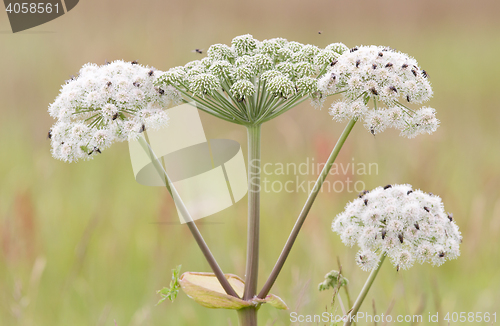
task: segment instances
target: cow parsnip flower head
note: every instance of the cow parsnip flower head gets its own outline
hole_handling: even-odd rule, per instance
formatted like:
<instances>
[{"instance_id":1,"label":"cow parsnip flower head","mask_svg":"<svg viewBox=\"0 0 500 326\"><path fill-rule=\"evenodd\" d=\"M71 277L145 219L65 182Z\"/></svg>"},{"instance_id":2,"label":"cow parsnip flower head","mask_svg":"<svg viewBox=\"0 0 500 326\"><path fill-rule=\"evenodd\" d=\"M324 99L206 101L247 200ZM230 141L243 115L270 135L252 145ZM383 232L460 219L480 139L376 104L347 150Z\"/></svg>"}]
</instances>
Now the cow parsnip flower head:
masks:
<instances>
[{"instance_id":1,"label":"cow parsnip flower head","mask_svg":"<svg viewBox=\"0 0 500 326\"><path fill-rule=\"evenodd\" d=\"M380 254L385 253L398 269L408 269L416 262L422 263L428 262L434 265L441 265L448 259L456 259L460 254L459 247L462 238L459 230L451 214L446 213L440 197L417 190L412 190L411 185L389 185L385 187L379 187L369 192L365 191L356 199L346 205L345 210L336 217L332 225L333 231L340 235L342 242L349 246L358 245L360 249L356 256L357 264L364 270L371 270L378 266Z\"/></svg>"},{"instance_id":2,"label":"cow parsnip flower head","mask_svg":"<svg viewBox=\"0 0 500 326\"><path fill-rule=\"evenodd\" d=\"M402 135L411 138L422 133L432 133L437 129L439 122L435 115L435 110L427 106L414 111L404 103L420 104L430 99L433 93L426 71L420 68L416 60L405 54L386 47L378 46L360 46L345 52L334 62L328 71L319 81L319 90L325 95L342 92L343 99L333 103L330 109L330 114L338 121L355 118L364 120L365 126L373 135L391 127L400 130ZM373 104L373 108L368 107Z\"/></svg>"},{"instance_id":3,"label":"cow parsnip flower head","mask_svg":"<svg viewBox=\"0 0 500 326\"><path fill-rule=\"evenodd\" d=\"M196 103L197 107L224 120L240 124L248 124L265 122L283 113L306 98L318 101L322 96L318 89L318 77L323 75L329 66L348 48L340 43L331 44L324 49L279 38L260 41L247 34L232 39L231 45L215 44L209 47L205 58L187 63L185 66L173 68L163 74L157 81L157 86L173 86L180 91L186 100Z\"/></svg>"},{"instance_id":4,"label":"cow parsnip flower head","mask_svg":"<svg viewBox=\"0 0 500 326\"><path fill-rule=\"evenodd\" d=\"M70 162L92 158L114 142L137 138L139 133L150 128L154 129L167 124L168 116L163 109L168 105L181 100L174 89L156 87L153 82L162 72L151 68L142 66L134 62L115 61L102 66L89 63L82 67L78 76L73 78L63 85L59 94L48 110L51 116L58 119L49 132L52 148L52 153L55 158Z\"/></svg>"}]
</instances>

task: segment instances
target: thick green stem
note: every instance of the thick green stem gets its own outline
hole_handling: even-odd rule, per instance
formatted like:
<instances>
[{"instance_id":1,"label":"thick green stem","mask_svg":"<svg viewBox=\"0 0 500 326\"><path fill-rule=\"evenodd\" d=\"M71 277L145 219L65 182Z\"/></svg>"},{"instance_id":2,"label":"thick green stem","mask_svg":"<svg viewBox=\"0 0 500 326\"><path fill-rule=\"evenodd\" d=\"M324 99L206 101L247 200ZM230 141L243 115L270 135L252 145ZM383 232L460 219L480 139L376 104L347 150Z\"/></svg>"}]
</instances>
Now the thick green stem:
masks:
<instances>
[{"instance_id":1,"label":"thick green stem","mask_svg":"<svg viewBox=\"0 0 500 326\"><path fill-rule=\"evenodd\" d=\"M248 137L248 219L247 254L245 280L245 286L243 298L245 300L251 299L256 295L258 275L259 243L260 206L260 147L261 125L247 125Z\"/></svg>"},{"instance_id":2,"label":"thick green stem","mask_svg":"<svg viewBox=\"0 0 500 326\"><path fill-rule=\"evenodd\" d=\"M242 309L238 310L239 324L239 326L256 326L257 324L257 308L255 307L249 307Z\"/></svg>"},{"instance_id":3,"label":"thick green stem","mask_svg":"<svg viewBox=\"0 0 500 326\"><path fill-rule=\"evenodd\" d=\"M357 120L356 119L352 119L345 128L337 143L332 151L309 196L302 210L280 255L270 275L258 296L260 298L264 298L269 292L277 278L290 252L293 245L304 222L320 190L322 185L326 178L333 164L346 140Z\"/></svg>"},{"instance_id":4,"label":"thick green stem","mask_svg":"<svg viewBox=\"0 0 500 326\"><path fill-rule=\"evenodd\" d=\"M381 254L380 261L377 267L372 270L360 293L357 298L353 307L350 311L347 316L347 320L345 321L344 326L349 326L355 321L350 318L354 318L359 310L365 298L375 279L379 271L386 256L385 254Z\"/></svg>"},{"instance_id":5,"label":"thick green stem","mask_svg":"<svg viewBox=\"0 0 500 326\"><path fill-rule=\"evenodd\" d=\"M192 234L205 257L215 275L228 295L239 297L228 281L198 229L185 205L174 186L171 182L165 170L151 147L143 136L141 135L138 140L140 144L152 162L159 175L164 177L164 182L175 202L179 210L183 216Z\"/></svg>"}]
</instances>

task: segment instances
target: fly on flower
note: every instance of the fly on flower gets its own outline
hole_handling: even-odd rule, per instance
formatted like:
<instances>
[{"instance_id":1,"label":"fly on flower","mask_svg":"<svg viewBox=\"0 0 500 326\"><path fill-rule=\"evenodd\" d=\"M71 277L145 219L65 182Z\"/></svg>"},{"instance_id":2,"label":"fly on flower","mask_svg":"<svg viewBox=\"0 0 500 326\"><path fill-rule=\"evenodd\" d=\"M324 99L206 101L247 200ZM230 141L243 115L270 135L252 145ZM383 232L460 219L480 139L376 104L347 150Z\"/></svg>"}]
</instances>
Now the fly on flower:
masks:
<instances>
[{"instance_id":1,"label":"fly on flower","mask_svg":"<svg viewBox=\"0 0 500 326\"><path fill-rule=\"evenodd\" d=\"M416 60L407 55L385 47L377 46L360 46L344 52L326 74L319 81L319 90L324 94L342 93L344 98L333 103L330 109L330 114L338 121L355 118L364 120L366 128L374 135L390 127L400 130L402 135L411 138L421 133L432 133L437 129L439 122L435 116L435 110L429 107L423 107L415 111L404 104L405 101L411 104L419 104L425 102L431 98L433 93L426 71L420 68ZM371 103L373 109L368 108Z\"/></svg>"}]
</instances>

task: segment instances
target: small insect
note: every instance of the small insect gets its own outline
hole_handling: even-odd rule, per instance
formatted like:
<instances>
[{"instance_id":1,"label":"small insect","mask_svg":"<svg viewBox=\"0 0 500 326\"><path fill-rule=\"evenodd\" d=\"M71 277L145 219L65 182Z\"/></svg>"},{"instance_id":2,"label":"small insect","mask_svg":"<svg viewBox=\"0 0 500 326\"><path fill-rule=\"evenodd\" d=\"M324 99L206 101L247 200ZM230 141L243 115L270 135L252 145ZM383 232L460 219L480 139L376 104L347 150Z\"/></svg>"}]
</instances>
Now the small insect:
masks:
<instances>
[{"instance_id":1,"label":"small insect","mask_svg":"<svg viewBox=\"0 0 500 326\"><path fill-rule=\"evenodd\" d=\"M424 206L423 208L426 212L430 212L430 209L429 208Z\"/></svg>"},{"instance_id":2,"label":"small insect","mask_svg":"<svg viewBox=\"0 0 500 326\"><path fill-rule=\"evenodd\" d=\"M163 89L159 88L158 87L157 91L160 95L164 95L165 91Z\"/></svg>"},{"instance_id":3,"label":"small insect","mask_svg":"<svg viewBox=\"0 0 500 326\"><path fill-rule=\"evenodd\" d=\"M136 87L140 87L140 83L136 82L133 82L133 85Z\"/></svg>"},{"instance_id":4,"label":"small insect","mask_svg":"<svg viewBox=\"0 0 500 326\"><path fill-rule=\"evenodd\" d=\"M88 153L89 156L93 154L95 152L99 153L100 155L101 153L101 152L99 148L95 147L93 147L95 148Z\"/></svg>"},{"instance_id":5,"label":"small insect","mask_svg":"<svg viewBox=\"0 0 500 326\"><path fill-rule=\"evenodd\" d=\"M379 52L378 55L379 57L383 57L383 53L381 52Z\"/></svg>"},{"instance_id":6,"label":"small insect","mask_svg":"<svg viewBox=\"0 0 500 326\"><path fill-rule=\"evenodd\" d=\"M415 75L413 76L417 77L417 73L415 69L412 69L411 72Z\"/></svg>"},{"instance_id":7,"label":"small insect","mask_svg":"<svg viewBox=\"0 0 500 326\"><path fill-rule=\"evenodd\" d=\"M427 193L431 196L433 196L435 195L431 192Z\"/></svg>"},{"instance_id":8,"label":"small insect","mask_svg":"<svg viewBox=\"0 0 500 326\"><path fill-rule=\"evenodd\" d=\"M422 75L424 78L428 78L428 75L426 71L424 70L422 70Z\"/></svg>"},{"instance_id":9,"label":"small insect","mask_svg":"<svg viewBox=\"0 0 500 326\"><path fill-rule=\"evenodd\" d=\"M377 64L372 64L372 69L376 70L375 69L377 68Z\"/></svg>"},{"instance_id":10,"label":"small insect","mask_svg":"<svg viewBox=\"0 0 500 326\"><path fill-rule=\"evenodd\" d=\"M453 214L451 213L449 213L448 216L449 221L452 222L453 220Z\"/></svg>"},{"instance_id":11,"label":"small insect","mask_svg":"<svg viewBox=\"0 0 500 326\"><path fill-rule=\"evenodd\" d=\"M108 65L111 63L108 61L106 59L104 65Z\"/></svg>"},{"instance_id":12,"label":"small insect","mask_svg":"<svg viewBox=\"0 0 500 326\"><path fill-rule=\"evenodd\" d=\"M364 199L364 205L367 206L368 204L368 199Z\"/></svg>"},{"instance_id":13,"label":"small insect","mask_svg":"<svg viewBox=\"0 0 500 326\"><path fill-rule=\"evenodd\" d=\"M192 50L192 52L199 54L203 54L203 50L205 49L201 49L195 48L197 49Z\"/></svg>"},{"instance_id":14,"label":"small insect","mask_svg":"<svg viewBox=\"0 0 500 326\"><path fill-rule=\"evenodd\" d=\"M140 133L145 132L143 131L147 131L146 130L145 124L142 124L140 129L139 132Z\"/></svg>"},{"instance_id":15,"label":"small insect","mask_svg":"<svg viewBox=\"0 0 500 326\"><path fill-rule=\"evenodd\" d=\"M107 87L110 87L112 84L111 80L110 82L109 80L106 84Z\"/></svg>"},{"instance_id":16,"label":"small insect","mask_svg":"<svg viewBox=\"0 0 500 326\"><path fill-rule=\"evenodd\" d=\"M373 88L370 88L371 93L375 95L378 95L378 91L374 88L376 87L371 87Z\"/></svg>"},{"instance_id":17,"label":"small insect","mask_svg":"<svg viewBox=\"0 0 500 326\"><path fill-rule=\"evenodd\" d=\"M118 118L120 114L119 113L115 113L114 115L113 113L112 119L113 121L117 119Z\"/></svg>"},{"instance_id":18,"label":"small insect","mask_svg":"<svg viewBox=\"0 0 500 326\"><path fill-rule=\"evenodd\" d=\"M392 186L392 185L389 184L389 185L384 186L383 189L386 190L393 187Z\"/></svg>"},{"instance_id":19,"label":"small insect","mask_svg":"<svg viewBox=\"0 0 500 326\"><path fill-rule=\"evenodd\" d=\"M370 131L373 136L375 136L375 131L374 127L370 127Z\"/></svg>"},{"instance_id":20,"label":"small insect","mask_svg":"<svg viewBox=\"0 0 500 326\"><path fill-rule=\"evenodd\" d=\"M401 244L402 242L403 244L404 240L403 234L399 233L401 234L398 234L398 238Z\"/></svg>"},{"instance_id":21,"label":"small insect","mask_svg":"<svg viewBox=\"0 0 500 326\"><path fill-rule=\"evenodd\" d=\"M330 66L333 66L338 63L338 60L335 60L331 62Z\"/></svg>"},{"instance_id":22,"label":"small insect","mask_svg":"<svg viewBox=\"0 0 500 326\"><path fill-rule=\"evenodd\" d=\"M397 266L397 272L399 272L400 268L399 263Z\"/></svg>"},{"instance_id":23,"label":"small insect","mask_svg":"<svg viewBox=\"0 0 500 326\"><path fill-rule=\"evenodd\" d=\"M408 95L406 96L407 102L410 102L410 96Z\"/></svg>"},{"instance_id":24,"label":"small insect","mask_svg":"<svg viewBox=\"0 0 500 326\"><path fill-rule=\"evenodd\" d=\"M390 47L385 47L382 51L386 52L392 50Z\"/></svg>"},{"instance_id":25,"label":"small insect","mask_svg":"<svg viewBox=\"0 0 500 326\"><path fill-rule=\"evenodd\" d=\"M384 240L386 236L387 232L384 228L382 231L382 239Z\"/></svg>"},{"instance_id":26,"label":"small insect","mask_svg":"<svg viewBox=\"0 0 500 326\"><path fill-rule=\"evenodd\" d=\"M138 63L138 61L136 60L134 60L130 63L133 65L137 65Z\"/></svg>"},{"instance_id":27,"label":"small insect","mask_svg":"<svg viewBox=\"0 0 500 326\"><path fill-rule=\"evenodd\" d=\"M53 138L52 137L52 131L50 128L47 135L48 140L49 139Z\"/></svg>"},{"instance_id":28,"label":"small insect","mask_svg":"<svg viewBox=\"0 0 500 326\"><path fill-rule=\"evenodd\" d=\"M413 190L409 190L407 193L407 195L411 195L409 194L413 193Z\"/></svg>"},{"instance_id":29,"label":"small insect","mask_svg":"<svg viewBox=\"0 0 500 326\"><path fill-rule=\"evenodd\" d=\"M441 258L445 257L446 253L442 251L438 254L439 259L440 258Z\"/></svg>"},{"instance_id":30,"label":"small insect","mask_svg":"<svg viewBox=\"0 0 500 326\"><path fill-rule=\"evenodd\" d=\"M420 229L418 222L414 224L414 225L417 230L421 230Z\"/></svg>"},{"instance_id":31,"label":"small insect","mask_svg":"<svg viewBox=\"0 0 500 326\"><path fill-rule=\"evenodd\" d=\"M393 67L393 64L389 62L389 64L388 62L385 66L385 68L387 68Z\"/></svg>"},{"instance_id":32,"label":"small insect","mask_svg":"<svg viewBox=\"0 0 500 326\"><path fill-rule=\"evenodd\" d=\"M322 34L323 32L322 31L318 31L318 34Z\"/></svg>"},{"instance_id":33,"label":"small insect","mask_svg":"<svg viewBox=\"0 0 500 326\"><path fill-rule=\"evenodd\" d=\"M154 71L152 70L151 69L148 73L148 74L150 77L154 75Z\"/></svg>"},{"instance_id":34,"label":"small insect","mask_svg":"<svg viewBox=\"0 0 500 326\"><path fill-rule=\"evenodd\" d=\"M350 48L350 53L352 53L358 50L358 49L357 45L355 48L354 46L351 50Z\"/></svg>"},{"instance_id":35,"label":"small insect","mask_svg":"<svg viewBox=\"0 0 500 326\"><path fill-rule=\"evenodd\" d=\"M77 78L73 75L70 75L70 78L64 82L67 84L72 81L76 79Z\"/></svg>"},{"instance_id":36,"label":"small insect","mask_svg":"<svg viewBox=\"0 0 500 326\"><path fill-rule=\"evenodd\" d=\"M408 63L407 65L406 63L402 65L402 69L404 69L408 68Z\"/></svg>"},{"instance_id":37,"label":"small insect","mask_svg":"<svg viewBox=\"0 0 500 326\"><path fill-rule=\"evenodd\" d=\"M397 88L394 86L390 86L389 89L396 93L397 93Z\"/></svg>"},{"instance_id":38,"label":"small insect","mask_svg":"<svg viewBox=\"0 0 500 326\"><path fill-rule=\"evenodd\" d=\"M358 194L358 197L361 198L368 193L370 192L368 190L364 190Z\"/></svg>"},{"instance_id":39,"label":"small insect","mask_svg":"<svg viewBox=\"0 0 500 326\"><path fill-rule=\"evenodd\" d=\"M356 61L356 68L358 68L361 62L359 59Z\"/></svg>"},{"instance_id":40,"label":"small insect","mask_svg":"<svg viewBox=\"0 0 500 326\"><path fill-rule=\"evenodd\" d=\"M335 82L335 81L337 77L335 73L332 73L331 76L331 81L334 82Z\"/></svg>"}]
</instances>

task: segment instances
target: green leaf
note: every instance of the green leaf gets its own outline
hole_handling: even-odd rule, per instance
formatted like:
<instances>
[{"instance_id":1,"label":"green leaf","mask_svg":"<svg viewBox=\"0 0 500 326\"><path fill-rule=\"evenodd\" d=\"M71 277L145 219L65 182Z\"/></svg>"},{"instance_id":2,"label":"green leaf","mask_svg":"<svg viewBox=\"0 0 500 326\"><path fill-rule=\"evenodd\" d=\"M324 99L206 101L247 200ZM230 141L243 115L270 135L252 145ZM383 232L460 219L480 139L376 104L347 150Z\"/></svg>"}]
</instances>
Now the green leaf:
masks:
<instances>
[{"instance_id":1,"label":"green leaf","mask_svg":"<svg viewBox=\"0 0 500 326\"><path fill-rule=\"evenodd\" d=\"M264 299L254 298L247 301L233 296L227 295L216 277L213 273L208 273L186 272L180 278L180 284L183 291L192 299L201 305L208 308L216 309L220 308L237 310L251 306L259 306L264 303L268 303L272 306L279 309L288 309L283 300L273 294L269 295ZM231 274L225 274L225 276L237 294L242 298L244 289L244 281L238 276Z\"/></svg>"},{"instance_id":2,"label":"green leaf","mask_svg":"<svg viewBox=\"0 0 500 326\"><path fill-rule=\"evenodd\" d=\"M176 298L180 289L179 277L180 271L182 265L178 265L176 269L172 269L172 279L170 283L169 288L165 287L162 289L157 291L157 293L161 295L163 297L158 301L157 305L168 299L173 302Z\"/></svg>"},{"instance_id":3,"label":"green leaf","mask_svg":"<svg viewBox=\"0 0 500 326\"><path fill-rule=\"evenodd\" d=\"M257 301L263 303L267 303L273 307L278 309L287 310L288 310L288 307L284 301L279 297L273 294L269 294L271 295L267 295L265 299L254 299L254 301Z\"/></svg>"}]
</instances>

